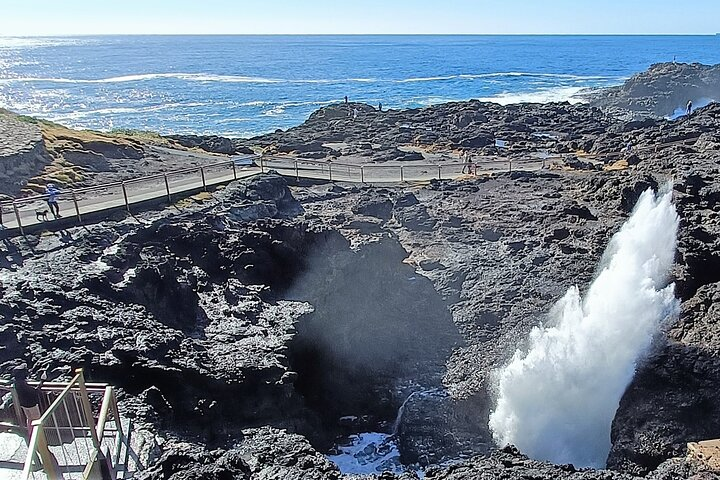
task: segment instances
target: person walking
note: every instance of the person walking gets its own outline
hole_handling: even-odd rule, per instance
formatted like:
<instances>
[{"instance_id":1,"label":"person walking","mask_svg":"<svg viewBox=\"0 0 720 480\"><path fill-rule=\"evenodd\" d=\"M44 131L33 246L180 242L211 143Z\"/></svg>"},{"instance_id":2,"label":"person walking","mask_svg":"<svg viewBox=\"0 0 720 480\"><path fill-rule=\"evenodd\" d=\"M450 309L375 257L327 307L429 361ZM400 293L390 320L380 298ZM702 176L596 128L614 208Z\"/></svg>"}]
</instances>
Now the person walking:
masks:
<instances>
[{"instance_id":1,"label":"person walking","mask_svg":"<svg viewBox=\"0 0 720 480\"><path fill-rule=\"evenodd\" d=\"M356 120L358 116L358 114L359 112L357 108L354 108L353 113L353 120Z\"/></svg>"},{"instance_id":2,"label":"person walking","mask_svg":"<svg viewBox=\"0 0 720 480\"><path fill-rule=\"evenodd\" d=\"M686 111L686 112L688 116L691 115L693 106L692 100L689 100L687 104Z\"/></svg>"},{"instance_id":3,"label":"person walking","mask_svg":"<svg viewBox=\"0 0 720 480\"><path fill-rule=\"evenodd\" d=\"M61 217L59 209L58 201L58 197L60 192L53 183L48 183L45 189L45 193L47 197L46 201L48 205L50 210L54 217L56 219Z\"/></svg>"}]
</instances>

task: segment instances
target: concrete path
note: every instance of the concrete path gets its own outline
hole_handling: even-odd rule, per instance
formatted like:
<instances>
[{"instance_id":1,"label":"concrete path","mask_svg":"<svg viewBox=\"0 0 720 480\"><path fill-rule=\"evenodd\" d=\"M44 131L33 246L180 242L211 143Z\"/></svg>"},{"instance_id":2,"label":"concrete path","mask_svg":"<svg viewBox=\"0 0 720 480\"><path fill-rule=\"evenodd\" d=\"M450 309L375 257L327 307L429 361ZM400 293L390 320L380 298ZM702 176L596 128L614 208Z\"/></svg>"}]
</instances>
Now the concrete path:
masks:
<instances>
[{"instance_id":1,"label":"concrete path","mask_svg":"<svg viewBox=\"0 0 720 480\"><path fill-rule=\"evenodd\" d=\"M139 203L167 197L169 192L171 201L181 198L191 192L239 179L250 177L273 169L283 176L306 179L358 183L393 183L427 181L434 179L452 179L463 176L463 165L458 163L428 164L355 165L314 161L287 157L256 158L253 165L235 166L229 161L212 165L199 166L163 174L61 193L58 200L61 217L79 220L88 213L104 212L119 208L127 208ZM14 203L3 203L0 207L0 217L2 228L19 234L18 216L22 227L29 227L44 223L53 223L55 220L43 196L19 199ZM479 164L477 174L497 173L508 170L508 161ZM538 170L542 168L542 161L535 160L522 163L522 170Z\"/></svg>"}]
</instances>

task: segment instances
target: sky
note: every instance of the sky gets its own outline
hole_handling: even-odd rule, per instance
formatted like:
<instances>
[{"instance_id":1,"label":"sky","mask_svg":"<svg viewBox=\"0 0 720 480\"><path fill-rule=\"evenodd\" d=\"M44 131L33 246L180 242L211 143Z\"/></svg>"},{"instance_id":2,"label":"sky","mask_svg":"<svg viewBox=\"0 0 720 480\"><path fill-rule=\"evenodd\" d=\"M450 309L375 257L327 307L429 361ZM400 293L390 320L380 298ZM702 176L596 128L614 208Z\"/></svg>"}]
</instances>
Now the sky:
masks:
<instances>
[{"instance_id":1,"label":"sky","mask_svg":"<svg viewBox=\"0 0 720 480\"><path fill-rule=\"evenodd\" d=\"M714 34L720 31L720 0L351 0L0 0L0 36L123 34Z\"/></svg>"}]
</instances>

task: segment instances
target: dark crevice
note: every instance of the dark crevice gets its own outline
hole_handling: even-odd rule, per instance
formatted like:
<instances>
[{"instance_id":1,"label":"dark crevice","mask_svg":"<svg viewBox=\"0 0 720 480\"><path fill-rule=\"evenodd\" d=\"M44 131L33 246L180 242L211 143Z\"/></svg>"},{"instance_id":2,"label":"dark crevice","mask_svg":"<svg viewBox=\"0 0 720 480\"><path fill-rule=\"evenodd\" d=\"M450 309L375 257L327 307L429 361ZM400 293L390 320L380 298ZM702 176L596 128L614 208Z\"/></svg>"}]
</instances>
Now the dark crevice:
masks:
<instances>
[{"instance_id":1,"label":"dark crevice","mask_svg":"<svg viewBox=\"0 0 720 480\"><path fill-rule=\"evenodd\" d=\"M308 267L288 293L292 298L309 302L315 310L302 317L297 324L297 333L289 348L290 367L298 373L294 389L303 396L308 407L318 414L323 426L323 432L303 432L320 450L327 450L335 436L363 431L387 431L397 415L398 409L411 389L439 387L445 371L445 362L452 350L461 340L447 307L428 279L417 274L413 268L401 262L408 254L394 238L384 237L381 241L364 245L354 252L345 245L335 244L333 250L317 249L308 261ZM340 422L341 417L355 419L350 422Z\"/></svg>"}]
</instances>

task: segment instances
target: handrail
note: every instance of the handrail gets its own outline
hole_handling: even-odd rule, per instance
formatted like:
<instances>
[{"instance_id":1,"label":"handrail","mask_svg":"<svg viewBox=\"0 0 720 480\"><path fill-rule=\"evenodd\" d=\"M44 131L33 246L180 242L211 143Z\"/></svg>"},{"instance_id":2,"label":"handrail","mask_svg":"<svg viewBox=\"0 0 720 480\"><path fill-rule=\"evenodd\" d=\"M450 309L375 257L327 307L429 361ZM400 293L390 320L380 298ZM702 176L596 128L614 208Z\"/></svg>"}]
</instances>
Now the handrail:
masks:
<instances>
[{"instance_id":1,"label":"handrail","mask_svg":"<svg viewBox=\"0 0 720 480\"><path fill-rule=\"evenodd\" d=\"M96 433L98 438L102 439L104 434L106 419L107 421L107 415L110 408L112 391L113 390L111 386L107 386L105 390L96 428Z\"/></svg>"},{"instance_id":2,"label":"handrail","mask_svg":"<svg viewBox=\"0 0 720 480\"><path fill-rule=\"evenodd\" d=\"M43 467L50 478L54 478L55 470L55 466L52 461L50 455L46 452L47 448L43 424L53 415L55 411L65 400L65 398L71 390L72 385L80 381L82 374L81 369L67 385L53 402L40 417L32 422L32 432L22 476L23 480L29 480L32 466L38 454L43 462ZM39 444L43 445L41 449Z\"/></svg>"},{"instance_id":3,"label":"handrail","mask_svg":"<svg viewBox=\"0 0 720 480\"><path fill-rule=\"evenodd\" d=\"M238 160L252 160L261 172L275 168L282 175L293 177L336 181L393 183L420 180L454 178L464 172L464 166L470 166L473 173L489 174L505 169L510 173L514 168L528 169L545 168L547 164L565 156L565 154L548 155L544 156L510 155L502 157L482 155L463 161L452 161L437 163L394 162L390 164L355 164L325 160L305 159L289 155L252 155L234 156L229 159L111 183L66 190L58 195L63 204L70 204L63 208L63 216L74 216L80 224L86 214L124 206L129 213L134 203L165 197L170 204L174 196L198 188L207 191L209 185L215 185L240 178L236 168ZM47 195L39 194L0 203L0 230L18 229L21 235L25 235L24 227L42 223L47 220L48 210L33 203L47 200ZM618 154L612 153L589 155L586 158L597 159ZM135 186L144 181L160 179L164 181L143 186ZM228 170L207 175L209 170L222 166ZM9 213L8 221L3 224L2 217L5 210ZM117 191L108 192L108 188L122 188L122 195ZM200 172L183 178L178 177L189 172ZM678 140L660 147L686 141ZM254 172L244 172L242 176L246 177ZM399 175L384 173L395 170ZM32 218L33 205L37 219ZM280 166L276 162L287 163ZM636 149L642 151L645 147Z\"/></svg>"},{"instance_id":4,"label":"handrail","mask_svg":"<svg viewBox=\"0 0 720 480\"><path fill-rule=\"evenodd\" d=\"M73 378L61 392L60 394L46 410L37 421L43 423L54 413L55 409L61 405L64 400L66 395L71 391L71 387L80 380L81 373L77 373Z\"/></svg>"},{"instance_id":5,"label":"handrail","mask_svg":"<svg viewBox=\"0 0 720 480\"><path fill-rule=\"evenodd\" d=\"M174 175L205 168L209 168L222 165L232 165L238 158L197 166L183 168L146 176L133 178L119 182L115 182L69 190L78 193L82 193L100 188L106 188L116 186L120 186L124 183L135 183L162 177L166 175ZM361 165L305 159L290 155L264 154L260 155L254 154L248 154L244 156L235 156L246 159L272 159L301 162L307 164L342 166L354 168L398 168L400 164L386 165L371 164L367 165ZM17 202L44 199L48 196L44 194L23 197L15 197L11 200L0 201L0 207L11 206ZM686 143L686 139L649 146L635 147L635 151L644 151ZM407 167L429 167L461 165L475 162L450 162L439 164L408 164ZM595 158L602 157L608 157L621 154L625 152L605 152L607 153L584 154ZM511 161L516 162L523 159L517 158L504 157L497 160L502 161ZM562 158L562 154L546 157L546 160ZM479 157L483 159L490 159L494 157L485 155ZM69 192L61 192L60 196Z\"/></svg>"},{"instance_id":6,"label":"handrail","mask_svg":"<svg viewBox=\"0 0 720 480\"><path fill-rule=\"evenodd\" d=\"M73 192L78 193L116 186L120 186L123 184L134 183L157 178L161 178L167 175L179 174L201 169L215 167L223 165L231 165L237 160L229 159L204 165L200 165L192 167L187 167L166 172L128 179L123 181L115 182L72 189L58 194L61 198ZM0 201L0 207L5 206L11 206L19 201L24 202L35 200L45 200L48 194L38 194L24 197L16 197L12 200ZM259 158L259 155L249 155L241 158Z\"/></svg>"},{"instance_id":7,"label":"handrail","mask_svg":"<svg viewBox=\"0 0 720 480\"><path fill-rule=\"evenodd\" d=\"M28 385L37 387L41 385L45 389L64 389L68 386L68 382L49 382L27 381ZM110 385L107 383L90 382L85 384L87 390L95 393L98 392L104 391L105 387ZM9 380L0 379L0 387L12 388L13 383ZM77 387L73 387L75 390Z\"/></svg>"},{"instance_id":8,"label":"handrail","mask_svg":"<svg viewBox=\"0 0 720 480\"><path fill-rule=\"evenodd\" d=\"M33 424L33 429L30 440L28 444L28 449L26 458L21 478L24 480L28 480L30 478L32 466L34 462L36 452L38 445L41 428L37 428L34 421Z\"/></svg>"},{"instance_id":9,"label":"handrail","mask_svg":"<svg viewBox=\"0 0 720 480\"><path fill-rule=\"evenodd\" d=\"M108 449L108 465L113 473L117 467L123 443L127 440L123 431L122 420L119 413L113 387L107 384L85 384L83 370L79 368L70 382L66 384L51 404L38 419L32 422L33 428L23 469L22 480L28 480L32 474L32 469L39 458L46 476L52 479L61 478L59 469L66 468L68 464L60 464L48 446L58 446L54 443L56 434L62 448L61 431L69 435L74 442L91 440L91 444L87 446L88 458L81 458L78 452L78 460L85 463L84 472L88 474L98 467L98 462L105 462L105 456L102 443L104 438L114 438L114 447ZM104 392L96 423L88 392ZM65 406L66 421L70 424L58 424L56 413L60 406ZM68 398L76 404L78 418L72 421L67 406ZM114 427L108 428L108 415L112 415ZM64 460L67 462L68 458L62 449ZM54 390L58 390L57 383L53 383ZM10 383L3 380L2 385ZM54 434L48 437L48 433Z\"/></svg>"}]
</instances>

